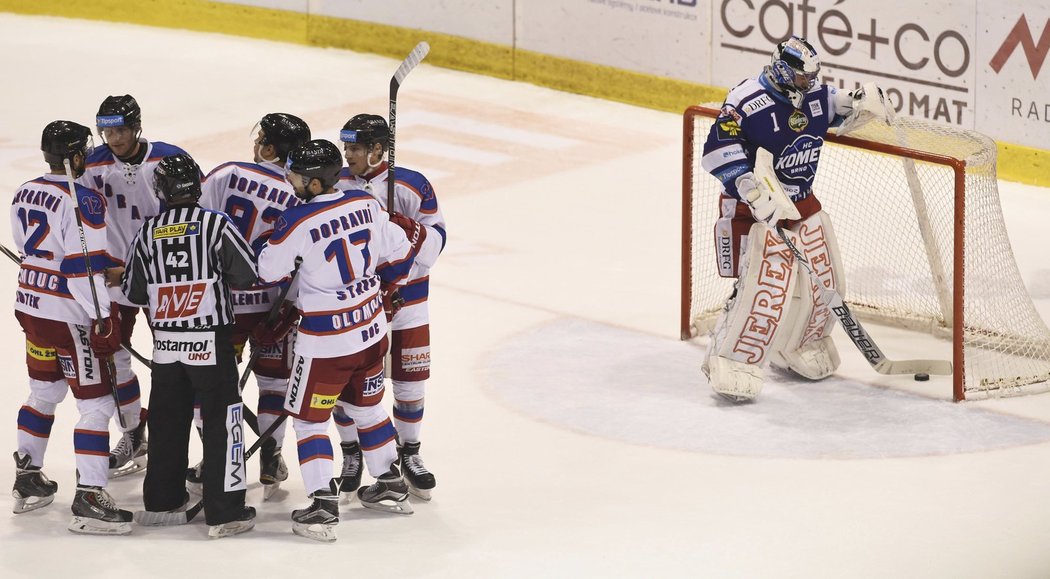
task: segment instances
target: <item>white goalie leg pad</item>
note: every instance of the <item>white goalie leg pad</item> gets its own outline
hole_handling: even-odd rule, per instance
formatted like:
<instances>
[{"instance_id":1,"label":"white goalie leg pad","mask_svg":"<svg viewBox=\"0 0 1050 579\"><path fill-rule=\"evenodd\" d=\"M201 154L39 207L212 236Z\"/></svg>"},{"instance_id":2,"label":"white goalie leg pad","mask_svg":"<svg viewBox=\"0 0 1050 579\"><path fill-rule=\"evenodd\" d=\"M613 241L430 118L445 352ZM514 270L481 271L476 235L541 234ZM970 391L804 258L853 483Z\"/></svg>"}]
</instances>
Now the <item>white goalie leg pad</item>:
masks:
<instances>
[{"instance_id":1,"label":"white goalie leg pad","mask_svg":"<svg viewBox=\"0 0 1050 579\"><path fill-rule=\"evenodd\" d=\"M808 275L802 275L793 294L789 317L785 320L784 331L774 350L771 362L778 367L788 369L808 379L819 380L832 374L840 364L839 355L830 335L836 324L836 317L821 296L820 289ZM829 216L821 210L792 228L796 232L797 248L807 259L813 271L824 286L844 294L845 288L837 243Z\"/></svg>"},{"instance_id":2,"label":"white goalie leg pad","mask_svg":"<svg viewBox=\"0 0 1050 579\"><path fill-rule=\"evenodd\" d=\"M732 398L743 399L754 398L761 390L764 368L767 364L791 304L790 298L798 277L798 267L791 252L774 230L764 223L758 222L752 226L745 243L735 295L728 304L713 334L705 369L714 391Z\"/></svg>"}]
</instances>

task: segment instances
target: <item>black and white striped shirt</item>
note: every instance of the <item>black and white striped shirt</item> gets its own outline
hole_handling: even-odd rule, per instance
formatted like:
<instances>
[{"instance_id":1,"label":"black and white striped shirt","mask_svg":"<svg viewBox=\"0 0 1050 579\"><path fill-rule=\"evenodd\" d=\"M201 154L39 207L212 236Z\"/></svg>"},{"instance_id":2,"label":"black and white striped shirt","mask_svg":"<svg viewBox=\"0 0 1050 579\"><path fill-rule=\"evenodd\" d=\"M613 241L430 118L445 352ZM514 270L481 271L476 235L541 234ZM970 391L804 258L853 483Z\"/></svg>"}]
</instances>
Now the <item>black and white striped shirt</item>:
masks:
<instances>
[{"instance_id":1,"label":"black and white striped shirt","mask_svg":"<svg viewBox=\"0 0 1050 579\"><path fill-rule=\"evenodd\" d=\"M122 282L122 290L131 302L149 307L151 326L159 330L204 330L235 323L230 288L240 289L252 286L258 280L254 254L236 228L225 214L194 205L173 207L145 222L131 246Z\"/></svg>"}]
</instances>

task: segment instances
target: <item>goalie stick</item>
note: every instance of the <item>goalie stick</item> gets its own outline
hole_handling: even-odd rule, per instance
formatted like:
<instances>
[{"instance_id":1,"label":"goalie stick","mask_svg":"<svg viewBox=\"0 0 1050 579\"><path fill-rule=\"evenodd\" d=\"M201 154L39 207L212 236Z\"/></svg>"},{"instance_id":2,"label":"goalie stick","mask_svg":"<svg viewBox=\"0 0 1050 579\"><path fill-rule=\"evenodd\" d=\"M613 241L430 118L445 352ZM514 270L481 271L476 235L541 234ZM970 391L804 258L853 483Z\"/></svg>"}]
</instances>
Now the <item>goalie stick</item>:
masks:
<instances>
[{"instance_id":1,"label":"goalie stick","mask_svg":"<svg viewBox=\"0 0 1050 579\"><path fill-rule=\"evenodd\" d=\"M952 375L952 365L950 361L917 359L913 360L892 360L887 358L845 303L836 289L826 287L812 269L808 261L790 240L781 226L777 224L776 230L780 238L792 252L813 283L819 288L823 301L834 312L847 335L875 370L881 374L911 374L924 373L934 375Z\"/></svg>"},{"instance_id":2,"label":"goalie stick","mask_svg":"<svg viewBox=\"0 0 1050 579\"><path fill-rule=\"evenodd\" d=\"M414 48L402 62L391 79L389 91L389 109L388 162L387 211L394 214L395 170L395 137L397 92L405 78L427 55L430 48L428 43L424 41L417 44Z\"/></svg>"},{"instance_id":3,"label":"goalie stick","mask_svg":"<svg viewBox=\"0 0 1050 579\"><path fill-rule=\"evenodd\" d=\"M924 373L932 375L952 375L952 365L950 361L936 360L892 360L887 358L845 303L839 292L824 285L799 249L792 243L781 225L777 224L775 228L779 237L788 247L814 284L818 287L823 301L836 316L847 335L873 368L881 374L913 374ZM755 173L758 178L758 183L778 204L791 207L785 213L786 219L798 219L798 214L791 200L783 189L773 169L772 155L764 149L759 149L756 156Z\"/></svg>"},{"instance_id":4,"label":"goalie stick","mask_svg":"<svg viewBox=\"0 0 1050 579\"><path fill-rule=\"evenodd\" d=\"M69 191L74 207L74 213L78 229L85 265L88 284L91 290L91 294L96 316L97 323L103 322L97 292L94 281L94 273L91 267L89 250L86 241L78 198L76 193L75 180L69 158L63 160ZM112 355L109 355L102 360L106 367L112 397L116 405L116 412L121 429L126 430L127 426L121 406L117 388L116 373ZM93 324L92 331L98 331L98 327ZM111 328L111 331L116 331L116 328Z\"/></svg>"}]
</instances>

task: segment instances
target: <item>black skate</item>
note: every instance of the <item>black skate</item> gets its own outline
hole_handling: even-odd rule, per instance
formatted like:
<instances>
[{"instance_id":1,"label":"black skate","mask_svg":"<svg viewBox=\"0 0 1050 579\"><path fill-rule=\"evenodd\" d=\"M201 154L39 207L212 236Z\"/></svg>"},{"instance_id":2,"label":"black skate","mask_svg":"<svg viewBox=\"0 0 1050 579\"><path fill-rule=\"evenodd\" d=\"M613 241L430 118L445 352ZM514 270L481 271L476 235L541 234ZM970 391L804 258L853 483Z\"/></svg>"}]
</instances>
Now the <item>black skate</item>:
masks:
<instances>
[{"instance_id":1,"label":"black skate","mask_svg":"<svg viewBox=\"0 0 1050 579\"><path fill-rule=\"evenodd\" d=\"M395 464L390 466L390 471L380 476L376 482L369 486L357 489L357 494L363 506L372 509L401 514L409 515L413 513L412 507L408 500L408 486Z\"/></svg>"},{"instance_id":2,"label":"black skate","mask_svg":"<svg viewBox=\"0 0 1050 579\"><path fill-rule=\"evenodd\" d=\"M274 439L268 437L260 449L260 481L263 485L264 501L270 499L280 487L280 483L288 479L288 469Z\"/></svg>"},{"instance_id":3,"label":"black skate","mask_svg":"<svg viewBox=\"0 0 1050 579\"><path fill-rule=\"evenodd\" d=\"M112 497L102 487L90 486L78 486L71 509L74 517L68 527L71 532L83 534L114 535L125 535L131 533L132 512L119 509Z\"/></svg>"},{"instance_id":4,"label":"black skate","mask_svg":"<svg viewBox=\"0 0 1050 579\"><path fill-rule=\"evenodd\" d=\"M16 476L13 488L12 495L15 500L12 513L20 514L46 506L52 502L58 489L58 483L50 480L39 467L31 466L31 456L16 451L13 454L16 465Z\"/></svg>"},{"instance_id":5,"label":"black skate","mask_svg":"<svg viewBox=\"0 0 1050 579\"><path fill-rule=\"evenodd\" d=\"M333 542L337 539L335 528L339 521L339 512L338 505L339 495L337 479L332 479L328 489L322 489L311 494L313 501L310 507L295 510L292 514L293 526L293 532L298 535L322 542Z\"/></svg>"},{"instance_id":6,"label":"black skate","mask_svg":"<svg viewBox=\"0 0 1050 579\"><path fill-rule=\"evenodd\" d=\"M217 525L210 526L208 535L210 539L218 539L227 537L246 532L254 528L255 522L256 510L252 507L246 506L238 517L232 521Z\"/></svg>"},{"instance_id":7,"label":"black skate","mask_svg":"<svg viewBox=\"0 0 1050 579\"><path fill-rule=\"evenodd\" d=\"M432 491L436 486L435 476L427 470L419 453L420 447L420 442L407 442L398 447L399 461L406 481L409 487L409 492L414 496L426 501L430 500Z\"/></svg>"},{"instance_id":8,"label":"black skate","mask_svg":"<svg viewBox=\"0 0 1050 579\"><path fill-rule=\"evenodd\" d=\"M146 420L143 418L135 429L124 433L109 455L109 479L125 476L145 469L147 458L148 443L146 435Z\"/></svg>"},{"instance_id":9,"label":"black skate","mask_svg":"<svg viewBox=\"0 0 1050 579\"><path fill-rule=\"evenodd\" d=\"M202 479L202 461L196 464L195 466L187 468L185 478L187 491L197 495L201 495L203 486Z\"/></svg>"},{"instance_id":10,"label":"black skate","mask_svg":"<svg viewBox=\"0 0 1050 579\"><path fill-rule=\"evenodd\" d=\"M362 476L362 467L363 455L359 444L357 441L348 443L341 443L343 458L342 470L340 480L340 492L343 503L349 503L355 495L355 491L360 487Z\"/></svg>"}]
</instances>

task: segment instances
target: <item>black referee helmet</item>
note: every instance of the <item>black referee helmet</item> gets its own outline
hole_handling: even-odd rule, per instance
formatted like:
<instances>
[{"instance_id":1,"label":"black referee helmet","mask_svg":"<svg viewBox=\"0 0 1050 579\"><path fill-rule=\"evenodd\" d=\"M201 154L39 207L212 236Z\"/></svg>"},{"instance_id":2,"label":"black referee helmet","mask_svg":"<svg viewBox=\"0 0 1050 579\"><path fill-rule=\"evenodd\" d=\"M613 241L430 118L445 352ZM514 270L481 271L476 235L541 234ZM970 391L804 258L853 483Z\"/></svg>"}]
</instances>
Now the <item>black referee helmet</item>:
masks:
<instances>
[{"instance_id":1,"label":"black referee helmet","mask_svg":"<svg viewBox=\"0 0 1050 579\"><path fill-rule=\"evenodd\" d=\"M169 204L176 204L195 203L202 194L201 186L200 169L196 162L187 154L181 153L165 157L159 162L154 172L154 183L156 193Z\"/></svg>"}]
</instances>

